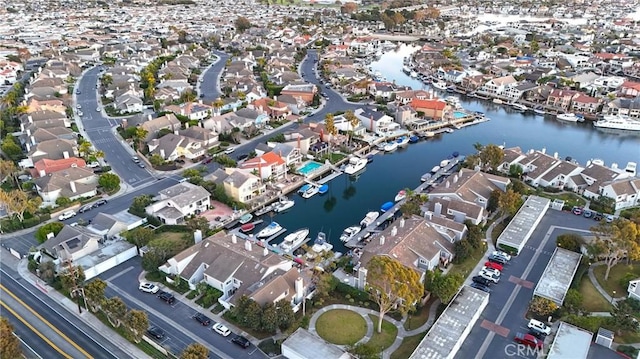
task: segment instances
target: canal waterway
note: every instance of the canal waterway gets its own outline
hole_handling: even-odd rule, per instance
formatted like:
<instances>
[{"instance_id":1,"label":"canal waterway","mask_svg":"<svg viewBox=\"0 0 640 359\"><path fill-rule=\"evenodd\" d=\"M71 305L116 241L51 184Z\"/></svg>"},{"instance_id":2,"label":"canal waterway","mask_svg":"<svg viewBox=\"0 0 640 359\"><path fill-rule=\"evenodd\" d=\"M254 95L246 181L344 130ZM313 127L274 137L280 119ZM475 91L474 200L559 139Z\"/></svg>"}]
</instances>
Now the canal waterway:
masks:
<instances>
[{"instance_id":1,"label":"canal waterway","mask_svg":"<svg viewBox=\"0 0 640 359\"><path fill-rule=\"evenodd\" d=\"M463 96L460 101L464 109L483 112L491 121L467 127L450 134L445 134L414 144L390 154L378 154L362 174L355 180L344 174L329 183L329 192L322 196L318 195L306 200L296 194L289 195L296 200L296 205L288 212L275 215L271 218L287 229L287 233L306 227L310 228L310 236L314 239L319 231L324 231L337 251L345 251L338 238L346 227L358 224L368 211L379 210L382 204L393 199L398 191L405 188L413 188L419 185L421 176L456 151L462 154L474 153L473 143L520 146L524 150L546 148L548 155L558 151L560 158L570 156L583 165L589 160L596 158L604 160L607 165L615 162L624 167L628 161L640 162L640 136L632 133L604 133L592 127L591 123L564 123L552 118L519 113L489 102ZM416 88L428 87L404 74L401 69L403 58L411 53L412 48L403 45L399 50L383 55L379 61L371 64L373 71L379 71L390 81ZM449 95L441 92L440 97ZM265 216L266 222L270 220L269 216ZM281 238L273 241L278 244Z\"/></svg>"}]
</instances>

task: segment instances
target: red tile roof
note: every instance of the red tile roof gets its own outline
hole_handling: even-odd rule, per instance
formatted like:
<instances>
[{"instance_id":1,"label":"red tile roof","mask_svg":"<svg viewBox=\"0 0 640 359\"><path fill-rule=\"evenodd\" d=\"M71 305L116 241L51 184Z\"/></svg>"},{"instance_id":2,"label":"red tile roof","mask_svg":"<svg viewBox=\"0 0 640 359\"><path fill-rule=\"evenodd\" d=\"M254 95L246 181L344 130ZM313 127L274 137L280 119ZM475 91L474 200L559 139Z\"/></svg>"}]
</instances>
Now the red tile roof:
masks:
<instances>
[{"instance_id":1,"label":"red tile roof","mask_svg":"<svg viewBox=\"0 0 640 359\"><path fill-rule=\"evenodd\" d=\"M48 174L67 169L73 167L86 167L86 163L83 159L74 157L69 157L71 158L54 160L48 159L42 159L36 162L32 171L32 176L36 178L40 177L40 171L44 170L46 174Z\"/></svg>"},{"instance_id":2,"label":"red tile roof","mask_svg":"<svg viewBox=\"0 0 640 359\"><path fill-rule=\"evenodd\" d=\"M442 110L446 107L446 103L442 101L436 100L431 100L427 99L423 100L415 98L411 100L410 105L413 109L428 109L441 111Z\"/></svg>"}]
</instances>

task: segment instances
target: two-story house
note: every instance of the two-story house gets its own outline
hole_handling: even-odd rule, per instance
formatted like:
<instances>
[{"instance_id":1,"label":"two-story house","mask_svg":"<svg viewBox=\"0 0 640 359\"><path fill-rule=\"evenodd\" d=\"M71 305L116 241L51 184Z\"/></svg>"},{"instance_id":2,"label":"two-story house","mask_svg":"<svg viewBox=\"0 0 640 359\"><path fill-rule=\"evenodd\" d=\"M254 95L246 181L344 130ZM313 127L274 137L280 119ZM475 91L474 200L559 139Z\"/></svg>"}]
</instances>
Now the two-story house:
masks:
<instances>
[{"instance_id":1,"label":"two-story house","mask_svg":"<svg viewBox=\"0 0 640 359\"><path fill-rule=\"evenodd\" d=\"M78 167L71 167L51 173L45 176L34 179L35 188L38 193L43 199L43 206L56 206L56 199L64 197L73 201L82 198L88 198L97 195L98 180L98 176L90 169Z\"/></svg>"},{"instance_id":2,"label":"two-story house","mask_svg":"<svg viewBox=\"0 0 640 359\"><path fill-rule=\"evenodd\" d=\"M370 109L360 108L354 111L354 113L368 131L383 136L387 136L394 131L400 128L400 125L394 121L394 118L387 115L383 112Z\"/></svg>"},{"instance_id":3,"label":"two-story house","mask_svg":"<svg viewBox=\"0 0 640 359\"><path fill-rule=\"evenodd\" d=\"M158 217L162 223L171 224L178 224L182 223L189 217L200 213L210 208L210 193L200 186L195 185L188 182L183 182L160 191L158 195L154 199L155 202L145 208L146 213Z\"/></svg>"},{"instance_id":4,"label":"two-story house","mask_svg":"<svg viewBox=\"0 0 640 359\"><path fill-rule=\"evenodd\" d=\"M148 132L145 141L147 142L157 137L160 130L165 129L171 132L175 132L181 128L181 123L174 114L169 113L155 119L149 118L149 120L144 122L139 126Z\"/></svg>"},{"instance_id":5,"label":"two-story house","mask_svg":"<svg viewBox=\"0 0 640 359\"><path fill-rule=\"evenodd\" d=\"M75 261L99 249L99 237L90 235L66 224L58 234L46 240L42 246L42 251L43 250L53 257L60 260L68 260Z\"/></svg>"},{"instance_id":6,"label":"two-story house","mask_svg":"<svg viewBox=\"0 0 640 359\"><path fill-rule=\"evenodd\" d=\"M561 110L568 111L571 106L572 102L574 98L580 95L580 93L576 91L572 90L554 89L549 94L547 98L546 104Z\"/></svg>"},{"instance_id":7,"label":"two-story house","mask_svg":"<svg viewBox=\"0 0 640 359\"><path fill-rule=\"evenodd\" d=\"M486 209L491 193L495 190L506 191L507 186L511 181L507 178L469 169L463 169L452 174L441 183L435 186L429 194L430 200L434 200L440 198L447 200L453 200L476 204Z\"/></svg>"},{"instance_id":8,"label":"two-story house","mask_svg":"<svg viewBox=\"0 0 640 359\"><path fill-rule=\"evenodd\" d=\"M272 151L245 161L239 164L239 168L249 170L263 180L271 178L274 179L278 179L284 176L288 169L287 165L284 159L274 152Z\"/></svg>"},{"instance_id":9,"label":"two-story house","mask_svg":"<svg viewBox=\"0 0 640 359\"><path fill-rule=\"evenodd\" d=\"M605 197L612 198L615 202L615 211L627 208L635 207L640 205L640 180L636 177L629 178L621 179L602 184L600 187L600 194Z\"/></svg>"}]
</instances>

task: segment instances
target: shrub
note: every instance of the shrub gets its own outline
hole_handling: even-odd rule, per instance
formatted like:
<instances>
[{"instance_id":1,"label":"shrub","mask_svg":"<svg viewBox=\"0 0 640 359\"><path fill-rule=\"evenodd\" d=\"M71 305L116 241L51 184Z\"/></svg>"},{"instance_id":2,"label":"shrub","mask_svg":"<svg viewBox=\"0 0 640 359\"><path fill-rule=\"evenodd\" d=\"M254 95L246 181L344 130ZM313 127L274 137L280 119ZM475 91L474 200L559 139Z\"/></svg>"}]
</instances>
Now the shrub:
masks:
<instances>
[{"instance_id":1,"label":"shrub","mask_svg":"<svg viewBox=\"0 0 640 359\"><path fill-rule=\"evenodd\" d=\"M625 345L622 345L618 346L617 351L626 355L631 358L636 358L638 354L639 350L640 349L637 349L632 346Z\"/></svg>"},{"instance_id":2,"label":"shrub","mask_svg":"<svg viewBox=\"0 0 640 359\"><path fill-rule=\"evenodd\" d=\"M629 286L629 282L632 280L636 279L637 276L633 273L626 273L620 280L619 284L624 288L626 288Z\"/></svg>"}]
</instances>

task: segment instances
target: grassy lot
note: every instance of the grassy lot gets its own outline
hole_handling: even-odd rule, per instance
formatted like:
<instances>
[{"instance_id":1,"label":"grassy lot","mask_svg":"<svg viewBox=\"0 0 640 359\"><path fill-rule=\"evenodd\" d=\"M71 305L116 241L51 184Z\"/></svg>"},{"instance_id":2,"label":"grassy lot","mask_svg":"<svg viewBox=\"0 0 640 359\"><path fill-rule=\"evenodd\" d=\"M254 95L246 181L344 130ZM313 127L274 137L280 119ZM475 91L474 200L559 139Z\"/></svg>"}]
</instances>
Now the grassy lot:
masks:
<instances>
[{"instance_id":1,"label":"grassy lot","mask_svg":"<svg viewBox=\"0 0 640 359\"><path fill-rule=\"evenodd\" d=\"M352 345L364 337L367 331L367 324L363 317L359 314L349 310L338 309L325 312L319 317L316 323L316 330L319 336L332 343L339 345Z\"/></svg>"},{"instance_id":2,"label":"grassy lot","mask_svg":"<svg viewBox=\"0 0 640 359\"><path fill-rule=\"evenodd\" d=\"M396 351L391 354L390 359L404 359L409 358L421 341L426 334L426 332L413 336L404 338L400 347Z\"/></svg>"},{"instance_id":3,"label":"grassy lot","mask_svg":"<svg viewBox=\"0 0 640 359\"><path fill-rule=\"evenodd\" d=\"M621 297L627 295L628 284L622 285L621 279L630 273L636 278L640 277L640 263L636 263L629 266L625 263L621 263L612 267L608 278L605 282L604 277L606 266L602 265L594 268L594 273L599 283L610 295L614 296L612 291L616 291L615 297Z\"/></svg>"},{"instance_id":4,"label":"grassy lot","mask_svg":"<svg viewBox=\"0 0 640 359\"><path fill-rule=\"evenodd\" d=\"M585 311L592 312L607 312L611 310L611 305L596 289L589 279L588 275L584 275L581 280L579 288L578 287L579 291L582 295L583 299L583 303L582 305Z\"/></svg>"},{"instance_id":5,"label":"grassy lot","mask_svg":"<svg viewBox=\"0 0 640 359\"><path fill-rule=\"evenodd\" d=\"M457 264L454 264L449 273L458 273L464 276L462 277L467 277L474 268L483 257L485 252L484 248L480 247L480 248L476 249L473 254L462 262Z\"/></svg>"},{"instance_id":6,"label":"grassy lot","mask_svg":"<svg viewBox=\"0 0 640 359\"><path fill-rule=\"evenodd\" d=\"M428 319L431 306L435 300L435 296L427 301L424 306L420 307L417 312L409 314L404 324L404 328L407 330L413 330L418 328L425 323Z\"/></svg>"},{"instance_id":7,"label":"grassy lot","mask_svg":"<svg viewBox=\"0 0 640 359\"><path fill-rule=\"evenodd\" d=\"M382 332L378 334L377 329L378 317L375 315L369 315L374 324L374 333L371 339L366 343L376 348L380 348L381 351L391 346L394 342L397 336L398 328L393 324L383 319L382 326Z\"/></svg>"},{"instance_id":8,"label":"grassy lot","mask_svg":"<svg viewBox=\"0 0 640 359\"><path fill-rule=\"evenodd\" d=\"M621 333L623 334L617 335L614 338L615 343L626 344L640 343L640 332L635 332L625 331Z\"/></svg>"},{"instance_id":9,"label":"grassy lot","mask_svg":"<svg viewBox=\"0 0 640 359\"><path fill-rule=\"evenodd\" d=\"M564 207L571 207L577 206L582 207L586 205L586 200L580 196L574 193L560 193L556 194L543 192L538 195L552 200L557 199L565 201Z\"/></svg>"},{"instance_id":10,"label":"grassy lot","mask_svg":"<svg viewBox=\"0 0 640 359\"><path fill-rule=\"evenodd\" d=\"M164 232L162 233L158 233L157 232L153 239L159 238L163 238L176 242L182 243L185 232Z\"/></svg>"},{"instance_id":11,"label":"grassy lot","mask_svg":"<svg viewBox=\"0 0 640 359\"><path fill-rule=\"evenodd\" d=\"M497 239L507 226L508 222L500 222L495 225L491 234L491 238L494 245L495 246L497 242Z\"/></svg>"}]
</instances>

